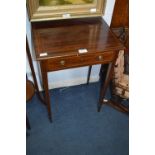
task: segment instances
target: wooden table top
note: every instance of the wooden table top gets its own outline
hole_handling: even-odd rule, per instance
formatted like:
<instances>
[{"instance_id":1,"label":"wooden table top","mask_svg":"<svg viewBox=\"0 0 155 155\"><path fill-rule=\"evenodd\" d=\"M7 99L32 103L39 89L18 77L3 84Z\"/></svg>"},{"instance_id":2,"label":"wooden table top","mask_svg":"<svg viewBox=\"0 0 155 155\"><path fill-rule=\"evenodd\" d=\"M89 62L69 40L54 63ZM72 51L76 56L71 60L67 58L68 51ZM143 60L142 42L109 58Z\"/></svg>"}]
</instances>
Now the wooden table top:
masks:
<instances>
[{"instance_id":1,"label":"wooden table top","mask_svg":"<svg viewBox=\"0 0 155 155\"><path fill-rule=\"evenodd\" d=\"M35 50L36 60L39 60L52 58L64 56L75 56L79 54L78 50L81 49L87 49L88 51L88 55L93 53L104 52L119 50L124 49L124 47L111 31L109 27L101 17L97 18L92 18L74 19L66 20L54 21L40 22L36 23L32 23L32 27L34 46ZM41 56L39 55L43 53L47 53L47 56Z\"/></svg>"}]
</instances>

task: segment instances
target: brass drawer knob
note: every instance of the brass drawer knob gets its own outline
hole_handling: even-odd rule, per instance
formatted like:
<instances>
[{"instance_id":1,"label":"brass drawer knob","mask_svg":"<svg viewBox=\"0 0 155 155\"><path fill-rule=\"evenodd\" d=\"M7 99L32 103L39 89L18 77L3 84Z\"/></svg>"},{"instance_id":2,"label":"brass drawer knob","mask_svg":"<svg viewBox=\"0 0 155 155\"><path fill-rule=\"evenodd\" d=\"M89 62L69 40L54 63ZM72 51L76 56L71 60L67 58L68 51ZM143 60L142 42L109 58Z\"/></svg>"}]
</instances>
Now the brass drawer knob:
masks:
<instances>
[{"instance_id":1,"label":"brass drawer knob","mask_svg":"<svg viewBox=\"0 0 155 155\"><path fill-rule=\"evenodd\" d=\"M60 62L61 65L64 65L65 63L64 59L63 61L62 59Z\"/></svg>"},{"instance_id":2,"label":"brass drawer knob","mask_svg":"<svg viewBox=\"0 0 155 155\"><path fill-rule=\"evenodd\" d=\"M98 60L102 60L103 58L104 57L100 55L98 58Z\"/></svg>"}]
</instances>

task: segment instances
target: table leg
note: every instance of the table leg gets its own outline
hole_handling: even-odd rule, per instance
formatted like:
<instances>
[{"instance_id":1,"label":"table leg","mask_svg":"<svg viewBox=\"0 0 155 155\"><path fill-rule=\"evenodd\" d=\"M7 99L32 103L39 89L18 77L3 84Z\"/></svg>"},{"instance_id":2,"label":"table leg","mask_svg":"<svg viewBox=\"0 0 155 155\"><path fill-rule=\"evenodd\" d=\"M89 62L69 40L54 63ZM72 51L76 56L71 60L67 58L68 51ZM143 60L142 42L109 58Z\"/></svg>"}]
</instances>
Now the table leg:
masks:
<instances>
[{"instance_id":1,"label":"table leg","mask_svg":"<svg viewBox=\"0 0 155 155\"><path fill-rule=\"evenodd\" d=\"M48 72L44 71L43 70L42 64L41 66L42 77L44 92L45 90L45 100L48 113L49 120L52 122L52 115L50 103L50 98L48 84L48 80L47 73Z\"/></svg>"},{"instance_id":2,"label":"table leg","mask_svg":"<svg viewBox=\"0 0 155 155\"><path fill-rule=\"evenodd\" d=\"M112 62L110 64L109 62L108 68L105 79L104 84L101 85L100 94L98 105L98 113L101 109L101 107L104 102L103 101L103 100L105 96L106 91L108 87L109 83L111 79L112 73L114 68L114 64L116 63Z\"/></svg>"},{"instance_id":3,"label":"table leg","mask_svg":"<svg viewBox=\"0 0 155 155\"><path fill-rule=\"evenodd\" d=\"M92 66L89 66L87 78L87 86L89 83L90 77Z\"/></svg>"},{"instance_id":4,"label":"table leg","mask_svg":"<svg viewBox=\"0 0 155 155\"><path fill-rule=\"evenodd\" d=\"M100 73L99 73L101 85L105 82L106 75L108 68L108 64L104 64L101 66Z\"/></svg>"}]
</instances>

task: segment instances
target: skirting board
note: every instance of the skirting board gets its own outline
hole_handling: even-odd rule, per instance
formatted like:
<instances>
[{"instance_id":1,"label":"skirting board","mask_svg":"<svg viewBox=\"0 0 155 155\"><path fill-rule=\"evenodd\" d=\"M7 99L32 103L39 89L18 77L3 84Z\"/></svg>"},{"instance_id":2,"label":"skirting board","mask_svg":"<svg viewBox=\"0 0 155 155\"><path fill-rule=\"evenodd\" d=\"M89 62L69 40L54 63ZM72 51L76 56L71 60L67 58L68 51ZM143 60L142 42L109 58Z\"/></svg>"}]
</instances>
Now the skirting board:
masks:
<instances>
[{"instance_id":1,"label":"skirting board","mask_svg":"<svg viewBox=\"0 0 155 155\"><path fill-rule=\"evenodd\" d=\"M84 77L80 78L73 78L68 80L60 81L52 81L52 79L50 80L49 78L49 89L59 88L66 87L74 86L84 84L86 84L87 80L87 76L86 78ZM94 75L93 77L93 74L90 78L89 82L91 83L99 81L99 75ZM40 91L44 90L43 89L39 81L40 81L38 77L39 76L35 76L37 77L38 86ZM33 81L31 74L26 74L28 75L28 79L32 81Z\"/></svg>"},{"instance_id":2,"label":"skirting board","mask_svg":"<svg viewBox=\"0 0 155 155\"><path fill-rule=\"evenodd\" d=\"M71 79L63 81L51 82L49 80L49 89L59 88L64 87L68 87L77 85L86 84L87 80L87 78L74 78L72 79ZM90 79L90 83L96 82L99 81L99 76L97 75L95 76L91 76Z\"/></svg>"}]
</instances>

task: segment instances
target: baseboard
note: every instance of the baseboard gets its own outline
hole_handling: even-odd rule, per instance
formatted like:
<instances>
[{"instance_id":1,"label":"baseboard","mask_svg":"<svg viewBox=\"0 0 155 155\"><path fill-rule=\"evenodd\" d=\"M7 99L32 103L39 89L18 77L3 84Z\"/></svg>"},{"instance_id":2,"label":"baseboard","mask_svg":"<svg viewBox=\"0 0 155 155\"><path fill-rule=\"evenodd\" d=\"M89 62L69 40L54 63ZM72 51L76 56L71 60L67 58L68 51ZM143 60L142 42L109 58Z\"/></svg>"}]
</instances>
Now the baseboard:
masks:
<instances>
[{"instance_id":1,"label":"baseboard","mask_svg":"<svg viewBox=\"0 0 155 155\"><path fill-rule=\"evenodd\" d=\"M88 81L87 80L86 78L74 78L72 79L67 80L63 81L60 81L52 83L53 82L50 83L49 81L49 89L59 88L64 87L68 87L77 85L84 84ZM91 76L90 79L90 83L96 82L99 81L99 76L98 75L96 76Z\"/></svg>"},{"instance_id":2,"label":"baseboard","mask_svg":"<svg viewBox=\"0 0 155 155\"><path fill-rule=\"evenodd\" d=\"M82 78L78 77L80 78L74 78L66 80L60 81L61 80L57 81L52 81L52 79L50 80L49 78L49 85L48 83L49 89L59 88L66 87L67 87L79 85L84 84L87 82L87 77L80 77ZM99 75L91 75L90 79L90 83L91 83L99 81ZM37 78L39 90L42 91L43 89L39 81L40 81L38 76L36 76ZM31 73L27 73L28 77L28 79L32 80L33 82L33 79Z\"/></svg>"}]
</instances>

